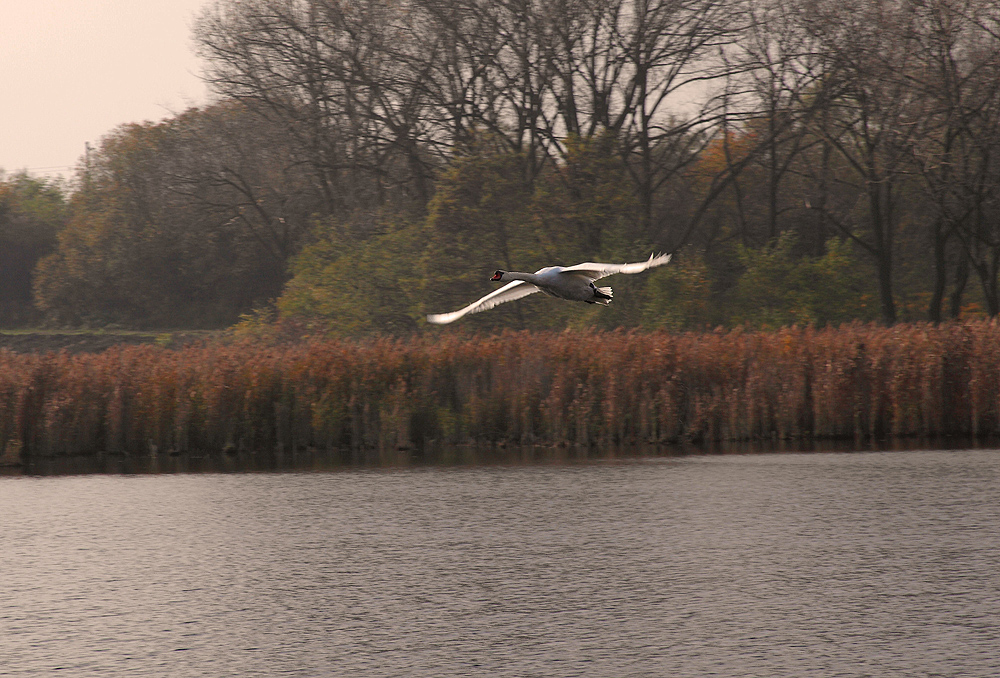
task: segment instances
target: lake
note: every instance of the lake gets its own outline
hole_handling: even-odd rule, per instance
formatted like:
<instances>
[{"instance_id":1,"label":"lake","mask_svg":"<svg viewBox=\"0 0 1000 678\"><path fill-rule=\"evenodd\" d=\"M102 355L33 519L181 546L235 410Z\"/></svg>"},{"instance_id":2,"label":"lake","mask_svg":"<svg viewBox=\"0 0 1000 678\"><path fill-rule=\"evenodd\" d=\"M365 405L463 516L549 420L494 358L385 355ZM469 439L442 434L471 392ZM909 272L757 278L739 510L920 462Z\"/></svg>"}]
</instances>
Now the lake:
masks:
<instances>
[{"instance_id":1,"label":"lake","mask_svg":"<svg viewBox=\"0 0 1000 678\"><path fill-rule=\"evenodd\" d=\"M552 464L277 473L101 475L0 477L0 676L277 676L798 676L986 676L1000 672L1000 450L686 456Z\"/></svg>"}]
</instances>

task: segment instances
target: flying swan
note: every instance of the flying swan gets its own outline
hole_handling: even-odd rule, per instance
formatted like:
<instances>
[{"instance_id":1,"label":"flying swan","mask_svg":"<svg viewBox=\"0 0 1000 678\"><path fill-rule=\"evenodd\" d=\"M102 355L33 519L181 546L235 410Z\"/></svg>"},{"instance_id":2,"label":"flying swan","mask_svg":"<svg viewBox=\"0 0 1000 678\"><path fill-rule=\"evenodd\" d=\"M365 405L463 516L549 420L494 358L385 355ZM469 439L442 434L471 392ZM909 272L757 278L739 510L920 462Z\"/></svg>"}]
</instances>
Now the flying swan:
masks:
<instances>
[{"instance_id":1,"label":"flying swan","mask_svg":"<svg viewBox=\"0 0 1000 678\"><path fill-rule=\"evenodd\" d=\"M490 309L502 303L519 299L539 291L563 299L608 305L613 297L611 287L595 287L594 281L617 273L634 274L665 264L670 261L672 254L660 254L643 262L620 264L611 264L587 262L568 267L555 266L543 268L534 273L496 271L490 280L509 283L461 309L450 313L427 315L428 322L435 324L448 324L466 315Z\"/></svg>"}]
</instances>

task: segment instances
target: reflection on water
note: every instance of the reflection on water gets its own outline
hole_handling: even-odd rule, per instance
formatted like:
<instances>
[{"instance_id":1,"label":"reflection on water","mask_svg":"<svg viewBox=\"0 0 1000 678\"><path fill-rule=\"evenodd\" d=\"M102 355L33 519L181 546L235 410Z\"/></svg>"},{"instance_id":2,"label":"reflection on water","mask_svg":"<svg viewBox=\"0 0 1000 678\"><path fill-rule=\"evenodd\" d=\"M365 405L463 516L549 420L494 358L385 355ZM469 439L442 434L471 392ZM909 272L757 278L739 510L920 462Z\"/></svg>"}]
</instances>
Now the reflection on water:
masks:
<instances>
[{"instance_id":1,"label":"reflection on water","mask_svg":"<svg viewBox=\"0 0 1000 678\"><path fill-rule=\"evenodd\" d=\"M0 478L0 570L6 594L0 599L1 675L14 675L263 676L277 675L440 676L984 676L1000 674L1000 451L967 451L699 456L613 460L567 464L348 470L332 473L187 474Z\"/></svg>"},{"instance_id":2,"label":"reflection on water","mask_svg":"<svg viewBox=\"0 0 1000 678\"><path fill-rule=\"evenodd\" d=\"M24 460L0 459L0 475L16 476L23 475L48 476L90 474L248 473L301 471L306 472L341 471L351 469L392 469L435 466L523 465L605 462L695 455L878 451L955 450L974 448L996 449L1000 442L954 438L930 440L898 439L865 441L823 440L804 441L798 440L752 441L594 447L580 446L513 446L504 445L432 446L421 449L316 451L304 450L291 453L228 453L134 456L118 454L101 454L71 457L30 457Z\"/></svg>"}]
</instances>

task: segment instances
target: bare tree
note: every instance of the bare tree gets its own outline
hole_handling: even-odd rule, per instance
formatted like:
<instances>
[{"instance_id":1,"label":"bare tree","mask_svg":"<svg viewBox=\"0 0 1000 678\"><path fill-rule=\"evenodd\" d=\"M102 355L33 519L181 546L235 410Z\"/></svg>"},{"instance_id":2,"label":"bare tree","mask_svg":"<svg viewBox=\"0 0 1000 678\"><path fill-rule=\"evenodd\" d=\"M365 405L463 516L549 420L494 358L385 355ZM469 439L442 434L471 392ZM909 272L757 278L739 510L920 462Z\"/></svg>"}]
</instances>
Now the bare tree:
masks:
<instances>
[{"instance_id":1,"label":"bare tree","mask_svg":"<svg viewBox=\"0 0 1000 678\"><path fill-rule=\"evenodd\" d=\"M816 41L803 27L795 6L781 1L754 3L748 10L748 20L741 39L724 53L728 64L727 87L720 97L725 114L721 142L736 201L742 232L754 221L754 233L743 233L743 244L771 242L785 229L783 223L789 213L797 215L796 230L805 231L803 213L809 197L801 177L803 165L811 162L818 145L817 137L809 132L809 124L827 105L822 97L815 96L824 75L824 62ZM830 232L821 213L817 224L806 234L810 251L819 255ZM744 197L744 183L757 215L751 219ZM740 149L733 149L730 140L740 138Z\"/></svg>"},{"instance_id":2,"label":"bare tree","mask_svg":"<svg viewBox=\"0 0 1000 678\"><path fill-rule=\"evenodd\" d=\"M409 187L419 200L426 200L433 171L476 133L491 133L528 159L528 182L549 162L563 156L568 135L590 136L607 129L619 136L649 226L657 193L695 153L685 146L702 137L691 132L718 119L705 113L683 119L675 110L685 96L696 97L699 83L719 79L728 66L719 53L736 40L746 16L742 0L416 0L348 2L341 0L225 0L203 15L197 33L203 56L210 62L209 81L223 94L246 101L260 111L287 124L319 172L333 211L358 202L337 197L348 195L348 178L363 173L380 188L396 184Z\"/></svg>"},{"instance_id":3,"label":"bare tree","mask_svg":"<svg viewBox=\"0 0 1000 678\"><path fill-rule=\"evenodd\" d=\"M171 123L174 133L159 149L165 166L162 171L178 207L196 215L206 232L242 231L246 240L254 242L269 258L268 274L274 279L283 280L289 259L299 250L310 228L310 219L322 210L323 198L297 146L288 144L289 138L272 123L253 114L237 102L225 102L206 109L193 109L175 118Z\"/></svg>"},{"instance_id":4,"label":"bare tree","mask_svg":"<svg viewBox=\"0 0 1000 678\"><path fill-rule=\"evenodd\" d=\"M916 130L911 146L914 167L933 211L927 230L933 250L934 285L928 311L931 321L941 321L949 270L954 268L951 313L957 316L970 264L979 278L990 316L1000 312L997 284L1000 238L996 224L998 196L998 158L995 150L1000 142L1000 12L994 3L983 0L926 0L909 5L916 18L912 43L916 57L915 67L904 74L925 105L911 121ZM957 238L962 248L949 256L949 244Z\"/></svg>"},{"instance_id":5,"label":"bare tree","mask_svg":"<svg viewBox=\"0 0 1000 678\"><path fill-rule=\"evenodd\" d=\"M273 123L283 125L312 170L326 201L325 213L342 213L388 200L387 191L412 188L419 194L425 194L427 176L414 156L412 123L419 116L413 101L400 97L397 84L402 81L387 46L399 43L405 36L391 5L380 2L351 2L295 0L252 0L248 2L219 2L200 17L196 31L201 55L208 61L207 79L218 92L239 101ZM416 173L401 177L394 164L401 156Z\"/></svg>"},{"instance_id":6,"label":"bare tree","mask_svg":"<svg viewBox=\"0 0 1000 678\"><path fill-rule=\"evenodd\" d=\"M806 0L801 10L804 27L816 41L823 56L824 77L814 95L824 98L824 111L811 119L810 128L849 169L854 178L839 176L834 180L853 182L861 202L839 210L828 204L822 207L827 218L871 257L875 265L883 320L890 325L898 319L893 288L896 243L900 212L900 188L910 170L907 149L914 133L913 118L920 105L919 96L902 75L913 68L912 29L913 15L899 2L884 0L872 3L861 0Z\"/></svg>"}]
</instances>

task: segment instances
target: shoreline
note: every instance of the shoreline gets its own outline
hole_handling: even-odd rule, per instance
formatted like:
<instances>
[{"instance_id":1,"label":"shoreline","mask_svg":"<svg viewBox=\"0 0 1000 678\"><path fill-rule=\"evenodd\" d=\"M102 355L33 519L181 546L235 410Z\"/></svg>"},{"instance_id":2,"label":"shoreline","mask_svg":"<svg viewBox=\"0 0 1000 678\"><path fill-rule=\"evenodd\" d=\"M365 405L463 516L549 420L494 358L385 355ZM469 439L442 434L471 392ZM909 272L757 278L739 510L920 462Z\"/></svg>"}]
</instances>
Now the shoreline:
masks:
<instances>
[{"instance_id":1,"label":"shoreline","mask_svg":"<svg viewBox=\"0 0 1000 678\"><path fill-rule=\"evenodd\" d=\"M463 444L440 446L433 450L398 450L387 452L375 450L307 450L288 453L272 452L191 452L179 454L164 453L141 455L102 452L88 455L40 456L17 460L0 459L0 476L133 475L231 473L328 473L377 470L390 471L443 468L472 468L580 465L608 463L626 463L694 457L856 454L940 451L1000 450L1000 438L981 439L940 437L935 439L901 439L859 442L836 440L734 441L703 444L628 445L608 449L563 445L485 445Z\"/></svg>"},{"instance_id":2,"label":"shoreline","mask_svg":"<svg viewBox=\"0 0 1000 678\"><path fill-rule=\"evenodd\" d=\"M174 349L181 348L220 334L220 331L192 330L151 331L113 330L44 330L34 329L16 330L0 330L0 350L8 350L18 354L58 353L66 350L70 355L99 353L116 347L151 345Z\"/></svg>"}]
</instances>

